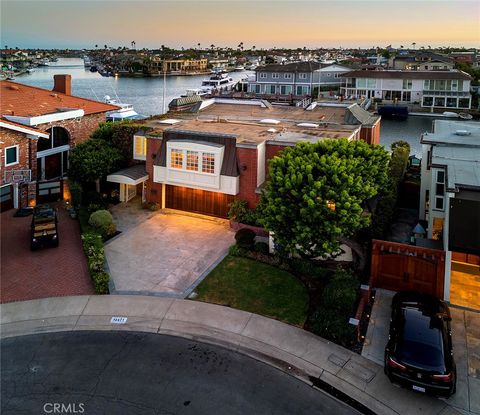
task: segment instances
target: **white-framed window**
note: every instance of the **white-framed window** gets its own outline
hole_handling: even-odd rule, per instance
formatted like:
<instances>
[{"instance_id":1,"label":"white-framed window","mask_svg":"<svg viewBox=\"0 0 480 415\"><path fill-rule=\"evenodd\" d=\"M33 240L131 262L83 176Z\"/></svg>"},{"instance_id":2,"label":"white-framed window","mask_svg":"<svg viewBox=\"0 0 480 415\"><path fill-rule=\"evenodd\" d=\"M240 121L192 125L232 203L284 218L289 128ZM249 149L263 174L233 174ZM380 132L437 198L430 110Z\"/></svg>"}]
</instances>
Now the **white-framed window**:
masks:
<instances>
[{"instance_id":1,"label":"white-framed window","mask_svg":"<svg viewBox=\"0 0 480 415\"><path fill-rule=\"evenodd\" d=\"M140 160L146 160L146 153L147 141L146 137L142 136L134 136L133 150L133 159Z\"/></svg>"},{"instance_id":2,"label":"white-framed window","mask_svg":"<svg viewBox=\"0 0 480 415\"><path fill-rule=\"evenodd\" d=\"M292 93L292 85L281 85L280 88L280 94L283 95L288 95Z\"/></svg>"},{"instance_id":3,"label":"white-framed window","mask_svg":"<svg viewBox=\"0 0 480 415\"><path fill-rule=\"evenodd\" d=\"M186 155L186 169L192 171L198 171L199 167L199 153L196 151L191 151L187 150Z\"/></svg>"},{"instance_id":4,"label":"white-framed window","mask_svg":"<svg viewBox=\"0 0 480 415\"><path fill-rule=\"evenodd\" d=\"M437 170L435 178L435 194L434 209L439 210L444 210L445 188L445 172L442 170Z\"/></svg>"},{"instance_id":5,"label":"white-framed window","mask_svg":"<svg viewBox=\"0 0 480 415\"><path fill-rule=\"evenodd\" d=\"M202 153L202 172L205 173L214 174L215 172L215 154L213 153Z\"/></svg>"},{"instance_id":6,"label":"white-framed window","mask_svg":"<svg viewBox=\"0 0 480 415\"><path fill-rule=\"evenodd\" d=\"M285 73L284 76L285 79L290 79L292 78L292 74L290 73Z\"/></svg>"},{"instance_id":7,"label":"white-framed window","mask_svg":"<svg viewBox=\"0 0 480 415\"><path fill-rule=\"evenodd\" d=\"M307 78L307 74L305 73L299 73L299 79L305 79Z\"/></svg>"},{"instance_id":8,"label":"white-framed window","mask_svg":"<svg viewBox=\"0 0 480 415\"><path fill-rule=\"evenodd\" d=\"M279 78L279 74L277 73L272 73L272 78L277 79Z\"/></svg>"},{"instance_id":9,"label":"white-framed window","mask_svg":"<svg viewBox=\"0 0 480 415\"><path fill-rule=\"evenodd\" d=\"M338 78L341 77L341 73L334 73L334 78Z\"/></svg>"},{"instance_id":10,"label":"white-framed window","mask_svg":"<svg viewBox=\"0 0 480 415\"><path fill-rule=\"evenodd\" d=\"M263 72L260 72L260 78L264 79L267 78L267 73Z\"/></svg>"},{"instance_id":11,"label":"white-framed window","mask_svg":"<svg viewBox=\"0 0 480 415\"><path fill-rule=\"evenodd\" d=\"M171 149L170 156L170 167L172 168L179 169L183 169L183 150L177 149Z\"/></svg>"},{"instance_id":12,"label":"white-framed window","mask_svg":"<svg viewBox=\"0 0 480 415\"><path fill-rule=\"evenodd\" d=\"M15 146L6 147L5 150L5 166L9 166L14 165L19 163L19 145L13 145Z\"/></svg>"},{"instance_id":13,"label":"white-framed window","mask_svg":"<svg viewBox=\"0 0 480 415\"><path fill-rule=\"evenodd\" d=\"M407 90L411 90L412 88L412 80L410 79L404 79L402 83L402 89Z\"/></svg>"},{"instance_id":14,"label":"white-framed window","mask_svg":"<svg viewBox=\"0 0 480 415\"><path fill-rule=\"evenodd\" d=\"M266 90L267 93L272 94L276 94L276 85L267 85Z\"/></svg>"}]
</instances>

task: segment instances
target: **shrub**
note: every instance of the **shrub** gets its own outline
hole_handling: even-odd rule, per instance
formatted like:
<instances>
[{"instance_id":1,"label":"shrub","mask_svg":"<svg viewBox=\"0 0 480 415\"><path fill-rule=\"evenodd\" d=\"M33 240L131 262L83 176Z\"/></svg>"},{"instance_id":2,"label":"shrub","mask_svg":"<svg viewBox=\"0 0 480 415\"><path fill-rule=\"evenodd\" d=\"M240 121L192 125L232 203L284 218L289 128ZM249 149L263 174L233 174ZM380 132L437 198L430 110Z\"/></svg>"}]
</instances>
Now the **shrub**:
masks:
<instances>
[{"instance_id":1,"label":"shrub","mask_svg":"<svg viewBox=\"0 0 480 415\"><path fill-rule=\"evenodd\" d=\"M231 245L229 249L229 254L232 256L242 257L246 256L247 252L247 250L246 249L241 247L238 245Z\"/></svg>"},{"instance_id":2,"label":"shrub","mask_svg":"<svg viewBox=\"0 0 480 415\"><path fill-rule=\"evenodd\" d=\"M72 181L68 181L70 182L68 184L71 196L71 202L73 207L77 207L81 205L82 203L82 187L80 183Z\"/></svg>"},{"instance_id":3,"label":"shrub","mask_svg":"<svg viewBox=\"0 0 480 415\"><path fill-rule=\"evenodd\" d=\"M262 242L256 242L254 245L254 250L257 252L264 254L268 254L269 252L269 247L268 243Z\"/></svg>"},{"instance_id":4,"label":"shrub","mask_svg":"<svg viewBox=\"0 0 480 415\"><path fill-rule=\"evenodd\" d=\"M311 329L313 333L342 345L348 347L355 343L356 339L356 327L348 323L350 315L349 314L341 313L336 310L323 307L319 307L312 316L311 323Z\"/></svg>"},{"instance_id":5,"label":"shrub","mask_svg":"<svg viewBox=\"0 0 480 415\"><path fill-rule=\"evenodd\" d=\"M113 220L112 216L110 212L106 210L98 210L91 214L89 220L89 224L94 227L100 229L105 228L112 223L113 223Z\"/></svg>"},{"instance_id":6,"label":"shrub","mask_svg":"<svg viewBox=\"0 0 480 415\"><path fill-rule=\"evenodd\" d=\"M227 215L228 219L236 222L256 226L258 226L258 214L256 210L248 208L248 202L244 200L235 200L229 204L230 209Z\"/></svg>"},{"instance_id":7,"label":"shrub","mask_svg":"<svg viewBox=\"0 0 480 415\"><path fill-rule=\"evenodd\" d=\"M345 272L340 272L335 274L333 278L326 286L322 294L322 304L327 308L336 310L347 314L351 313L357 299L359 283L357 279L352 275Z\"/></svg>"},{"instance_id":8,"label":"shrub","mask_svg":"<svg viewBox=\"0 0 480 415\"><path fill-rule=\"evenodd\" d=\"M107 294L109 293L109 289L108 285L109 283L109 278L110 278L108 273L104 271L99 271L101 272L96 272L92 274L92 279L94 284L95 292L98 294Z\"/></svg>"},{"instance_id":9,"label":"shrub","mask_svg":"<svg viewBox=\"0 0 480 415\"><path fill-rule=\"evenodd\" d=\"M238 246L242 248L250 249L253 247L254 241L256 235L255 234L251 229L244 228L239 230L238 230L235 235L235 239Z\"/></svg>"}]
</instances>

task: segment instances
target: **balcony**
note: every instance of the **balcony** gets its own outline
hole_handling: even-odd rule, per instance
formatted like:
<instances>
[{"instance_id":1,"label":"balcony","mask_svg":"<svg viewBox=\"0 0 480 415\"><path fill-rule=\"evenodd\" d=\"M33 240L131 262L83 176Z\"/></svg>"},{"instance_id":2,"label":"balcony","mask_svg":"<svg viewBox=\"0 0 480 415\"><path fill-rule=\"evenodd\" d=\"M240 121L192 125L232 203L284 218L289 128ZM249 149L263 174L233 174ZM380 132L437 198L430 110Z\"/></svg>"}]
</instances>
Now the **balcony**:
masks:
<instances>
[{"instance_id":1,"label":"balcony","mask_svg":"<svg viewBox=\"0 0 480 415\"><path fill-rule=\"evenodd\" d=\"M438 96L459 97L470 97L470 92L458 91L439 91L427 90L423 90L423 96Z\"/></svg>"}]
</instances>

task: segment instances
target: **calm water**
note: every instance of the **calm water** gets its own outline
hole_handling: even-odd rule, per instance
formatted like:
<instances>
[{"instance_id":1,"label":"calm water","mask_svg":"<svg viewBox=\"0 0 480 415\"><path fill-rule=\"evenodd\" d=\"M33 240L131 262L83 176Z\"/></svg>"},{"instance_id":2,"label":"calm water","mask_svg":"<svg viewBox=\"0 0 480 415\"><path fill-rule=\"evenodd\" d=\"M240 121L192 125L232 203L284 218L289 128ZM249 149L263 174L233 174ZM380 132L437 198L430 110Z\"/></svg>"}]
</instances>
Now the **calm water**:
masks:
<instances>
[{"instance_id":1,"label":"calm water","mask_svg":"<svg viewBox=\"0 0 480 415\"><path fill-rule=\"evenodd\" d=\"M163 110L163 77L153 78L125 78L103 77L97 73L93 73L83 67L83 59L60 59L51 66L35 68L35 72L17 77L18 82L49 89L53 89L53 75L67 73L72 75L72 93L78 96L103 101L104 95L109 95L113 98L119 97L121 102L132 104L139 114L148 115L160 114ZM383 119L381 126L381 143L389 149L392 142L399 140L404 140L410 143L413 154L421 155L420 135L424 132L431 132L434 117L411 116L405 121L398 121ZM200 87L202 81L207 75L198 76L177 76L167 77L166 86L166 106L173 99L185 93L186 89ZM229 75L236 81L246 76L248 72L234 72Z\"/></svg>"}]
</instances>

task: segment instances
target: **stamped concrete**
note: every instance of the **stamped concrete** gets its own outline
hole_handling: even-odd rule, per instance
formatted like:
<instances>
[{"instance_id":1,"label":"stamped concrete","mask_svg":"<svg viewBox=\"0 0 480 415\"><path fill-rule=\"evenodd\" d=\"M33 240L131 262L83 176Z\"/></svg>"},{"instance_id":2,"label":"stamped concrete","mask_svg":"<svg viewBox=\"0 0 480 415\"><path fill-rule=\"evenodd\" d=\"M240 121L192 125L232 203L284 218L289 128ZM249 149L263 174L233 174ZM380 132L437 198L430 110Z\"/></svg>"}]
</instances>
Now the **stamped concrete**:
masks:
<instances>
[{"instance_id":1,"label":"stamped concrete","mask_svg":"<svg viewBox=\"0 0 480 415\"><path fill-rule=\"evenodd\" d=\"M465 413L480 414L480 313L461 309L451 306L453 343L455 361L457 366L457 390L455 395L448 399L449 406ZM394 292L377 289L365 342L362 352L362 356L383 366L384 349L387 342L390 316L390 306ZM407 391L410 395L414 392Z\"/></svg>"},{"instance_id":2,"label":"stamped concrete","mask_svg":"<svg viewBox=\"0 0 480 415\"><path fill-rule=\"evenodd\" d=\"M105 245L105 253L113 285L111 292L115 294L135 294L167 296L183 298L190 293L192 286L222 257L227 253L229 246L234 243L233 232L229 229L227 221L175 214L158 212L139 224L133 225L125 232Z\"/></svg>"}]
</instances>

